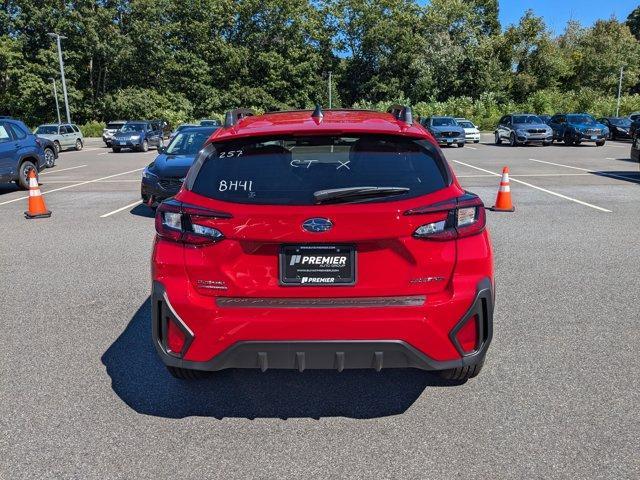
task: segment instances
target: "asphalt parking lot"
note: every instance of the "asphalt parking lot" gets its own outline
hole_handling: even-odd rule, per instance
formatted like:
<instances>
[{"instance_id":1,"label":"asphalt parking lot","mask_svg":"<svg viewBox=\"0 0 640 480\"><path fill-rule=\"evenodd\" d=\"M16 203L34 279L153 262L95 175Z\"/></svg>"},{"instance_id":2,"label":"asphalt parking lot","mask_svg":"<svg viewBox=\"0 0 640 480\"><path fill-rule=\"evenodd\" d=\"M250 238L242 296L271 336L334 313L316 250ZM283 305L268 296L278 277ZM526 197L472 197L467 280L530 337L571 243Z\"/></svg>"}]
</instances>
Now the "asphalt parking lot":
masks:
<instances>
[{"instance_id":1,"label":"asphalt parking lot","mask_svg":"<svg viewBox=\"0 0 640 480\"><path fill-rule=\"evenodd\" d=\"M640 379L638 375L640 238L640 165L629 160L629 143L608 142L606 146L511 147L482 144L444 150L463 185L493 205L502 166L509 165L516 213L487 213L495 249L497 292L494 340L481 375L462 385L449 385L420 370L335 371L224 371L207 380L183 383L170 377L156 356L150 341L149 262L154 229L152 211L138 203L141 169L155 157L156 152L115 154L94 140L80 152L62 152L56 167L41 174L42 191L52 218L25 221L26 195L12 186L0 186L2 317L0 415L3 442L0 478L247 478L317 477L324 478L640 478Z\"/></svg>"}]
</instances>

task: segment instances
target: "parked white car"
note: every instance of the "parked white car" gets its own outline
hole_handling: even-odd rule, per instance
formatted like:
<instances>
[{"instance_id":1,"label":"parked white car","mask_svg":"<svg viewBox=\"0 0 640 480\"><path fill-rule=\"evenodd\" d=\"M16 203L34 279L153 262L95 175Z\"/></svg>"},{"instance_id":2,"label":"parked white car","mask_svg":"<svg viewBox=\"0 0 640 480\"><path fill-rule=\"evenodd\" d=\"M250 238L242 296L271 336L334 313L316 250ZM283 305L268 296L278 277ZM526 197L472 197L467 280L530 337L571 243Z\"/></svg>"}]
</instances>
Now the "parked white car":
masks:
<instances>
[{"instance_id":1,"label":"parked white car","mask_svg":"<svg viewBox=\"0 0 640 480\"><path fill-rule=\"evenodd\" d=\"M467 143L471 142L475 143L479 143L480 139L480 132L478 128L469 120L462 118L456 118L456 120L460 126L464 129L465 133L465 140Z\"/></svg>"}]
</instances>

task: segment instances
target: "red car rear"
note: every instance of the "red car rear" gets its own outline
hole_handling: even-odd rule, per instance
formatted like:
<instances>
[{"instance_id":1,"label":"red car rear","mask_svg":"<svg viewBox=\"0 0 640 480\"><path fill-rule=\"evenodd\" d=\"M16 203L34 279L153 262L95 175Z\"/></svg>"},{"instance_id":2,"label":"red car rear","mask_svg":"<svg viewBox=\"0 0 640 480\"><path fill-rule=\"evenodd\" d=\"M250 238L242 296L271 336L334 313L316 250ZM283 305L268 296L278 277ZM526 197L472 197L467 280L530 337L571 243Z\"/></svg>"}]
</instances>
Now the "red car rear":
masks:
<instances>
[{"instance_id":1,"label":"red car rear","mask_svg":"<svg viewBox=\"0 0 640 480\"><path fill-rule=\"evenodd\" d=\"M342 110L281 112L255 116L244 110L229 112L224 126L213 135L192 166L179 194L158 206L152 264L153 336L156 349L171 373L178 378L198 378L206 372L229 368L257 368L324 369L413 367L437 371L448 379L465 380L480 372L491 338L494 291L492 249L485 223L485 208L478 197L462 189L432 136L412 121L410 108L395 107L388 113Z\"/></svg>"}]
</instances>

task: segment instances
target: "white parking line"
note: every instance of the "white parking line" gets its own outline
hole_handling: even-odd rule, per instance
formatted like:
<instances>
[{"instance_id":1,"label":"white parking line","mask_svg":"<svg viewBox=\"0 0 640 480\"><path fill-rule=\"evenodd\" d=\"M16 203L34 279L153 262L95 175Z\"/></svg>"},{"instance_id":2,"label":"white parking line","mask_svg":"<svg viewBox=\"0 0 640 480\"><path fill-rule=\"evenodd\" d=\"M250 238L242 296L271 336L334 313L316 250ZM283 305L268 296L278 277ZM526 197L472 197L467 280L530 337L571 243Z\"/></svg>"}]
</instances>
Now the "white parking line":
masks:
<instances>
[{"instance_id":1,"label":"white parking line","mask_svg":"<svg viewBox=\"0 0 640 480\"><path fill-rule=\"evenodd\" d=\"M80 168L88 166L86 165L80 165L78 166L70 167L61 169L49 170L48 171L39 173L39 176L65 171Z\"/></svg>"},{"instance_id":2,"label":"white parking line","mask_svg":"<svg viewBox=\"0 0 640 480\"><path fill-rule=\"evenodd\" d=\"M589 176L592 174L586 173L565 173L561 174L555 173L543 173L539 174L518 174L516 175L510 174L510 178L517 177L545 177L568 176ZM472 178L489 177L493 177L493 174L478 174L476 175L455 175L459 178Z\"/></svg>"},{"instance_id":3,"label":"white parking line","mask_svg":"<svg viewBox=\"0 0 640 480\"><path fill-rule=\"evenodd\" d=\"M607 213L611 213L611 210L606 209L562 194L531 184L515 178L511 178L511 182L512 181L516 183L522 184L529 187L573 202ZM453 162L481 171L485 172L497 177L501 177L501 174L496 173L488 170L455 160Z\"/></svg>"},{"instance_id":4,"label":"white parking line","mask_svg":"<svg viewBox=\"0 0 640 480\"><path fill-rule=\"evenodd\" d=\"M138 201L112 211L100 216L100 218L105 218L122 211L136 206L142 203L142 200L138 200Z\"/></svg>"},{"instance_id":5,"label":"white parking line","mask_svg":"<svg viewBox=\"0 0 640 480\"><path fill-rule=\"evenodd\" d=\"M595 174L599 175L627 181L630 181L634 183L640 183L640 181L634 178L622 175L615 174L608 172L601 171L589 169L567 165L546 161L530 158L529 160L535 162L557 166L587 172L591 174Z\"/></svg>"},{"instance_id":6,"label":"white parking line","mask_svg":"<svg viewBox=\"0 0 640 480\"><path fill-rule=\"evenodd\" d=\"M120 184L125 183L140 183L140 179L122 179L118 180L102 180L94 183L116 183ZM74 183L78 180L60 180L54 179L56 180L47 180L44 184L48 185L49 184L57 184ZM576 175L581 175L580 173ZM583 175L588 175L587 173Z\"/></svg>"},{"instance_id":7,"label":"white parking line","mask_svg":"<svg viewBox=\"0 0 640 480\"><path fill-rule=\"evenodd\" d=\"M110 154L112 152L106 151L108 152L99 153L98 156Z\"/></svg>"},{"instance_id":8,"label":"white parking line","mask_svg":"<svg viewBox=\"0 0 640 480\"><path fill-rule=\"evenodd\" d=\"M60 152L66 154L73 153L77 153L93 151L100 150L103 148L84 148L82 150L78 150L64 151Z\"/></svg>"},{"instance_id":9,"label":"white parking line","mask_svg":"<svg viewBox=\"0 0 640 480\"><path fill-rule=\"evenodd\" d=\"M67 189L92 183L100 182L100 181L119 176L144 170L145 167L136 169L107 176L96 179L85 181L70 185L42 192L42 196L43 195ZM0 205L4 205L12 203L23 200L28 198L28 196L23 196L17 198L0 203Z\"/></svg>"},{"instance_id":10,"label":"white parking line","mask_svg":"<svg viewBox=\"0 0 640 480\"><path fill-rule=\"evenodd\" d=\"M469 146L465 147L472 150L477 150L477 148L475 147Z\"/></svg>"}]
</instances>

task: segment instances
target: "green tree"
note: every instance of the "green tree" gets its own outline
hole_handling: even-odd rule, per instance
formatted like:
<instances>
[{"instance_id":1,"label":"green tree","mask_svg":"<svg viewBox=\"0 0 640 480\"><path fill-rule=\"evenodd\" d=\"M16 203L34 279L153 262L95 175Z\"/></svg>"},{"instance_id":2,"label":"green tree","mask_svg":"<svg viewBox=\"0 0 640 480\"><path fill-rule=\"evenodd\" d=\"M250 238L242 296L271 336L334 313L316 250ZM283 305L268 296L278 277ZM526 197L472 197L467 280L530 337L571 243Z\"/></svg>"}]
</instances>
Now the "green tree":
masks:
<instances>
[{"instance_id":1,"label":"green tree","mask_svg":"<svg viewBox=\"0 0 640 480\"><path fill-rule=\"evenodd\" d=\"M639 42L640 40L640 6L638 6L630 13L626 20L626 24L631 32Z\"/></svg>"}]
</instances>

